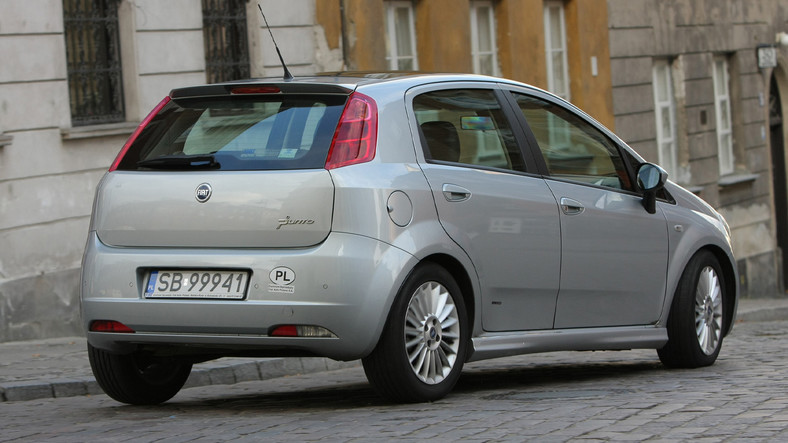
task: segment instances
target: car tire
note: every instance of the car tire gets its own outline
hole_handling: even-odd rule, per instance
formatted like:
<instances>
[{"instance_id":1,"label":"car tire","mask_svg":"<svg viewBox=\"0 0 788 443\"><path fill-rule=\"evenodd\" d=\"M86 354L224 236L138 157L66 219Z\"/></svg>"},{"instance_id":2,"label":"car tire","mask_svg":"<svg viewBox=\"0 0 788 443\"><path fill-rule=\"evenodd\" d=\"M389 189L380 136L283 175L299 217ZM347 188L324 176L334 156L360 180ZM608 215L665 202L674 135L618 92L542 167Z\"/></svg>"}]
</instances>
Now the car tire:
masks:
<instances>
[{"instance_id":1,"label":"car tire","mask_svg":"<svg viewBox=\"0 0 788 443\"><path fill-rule=\"evenodd\" d=\"M137 352L129 354L114 354L94 347L88 344L88 352L90 364L94 375L98 383L107 395L119 402L135 405L151 405L163 403L173 397L182 387L186 381L191 371L192 363L169 357L156 357Z\"/></svg>"},{"instance_id":2,"label":"car tire","mask_svg":"<svg viewBox=\"0 0 788 443\"><path fill-rule=\"evenodd\" d=\"M437 264L427 263L415 269L402 286L390 312L380 340L371 354L361 360L368 379L379 395L396 402L421 402L438 400L448 394L457 382L466 358L469 334L468 319L461 291L451 274Z\"/></svg>"},{"instance_id":3,"label":"car tire","mask_svg":"<svg viewBox=\"0 0 788 443\"><path fill-rule=\"evenodd\" d=\"M715 362L720 351L724 335L724 319L725 283L719 262L710 251L700 251L690 261L683 272L674 296L667 323L668 342L658 353L660 360L665 366L673 368L692 368L708 366Z\"/></svg>"}]
</instances>

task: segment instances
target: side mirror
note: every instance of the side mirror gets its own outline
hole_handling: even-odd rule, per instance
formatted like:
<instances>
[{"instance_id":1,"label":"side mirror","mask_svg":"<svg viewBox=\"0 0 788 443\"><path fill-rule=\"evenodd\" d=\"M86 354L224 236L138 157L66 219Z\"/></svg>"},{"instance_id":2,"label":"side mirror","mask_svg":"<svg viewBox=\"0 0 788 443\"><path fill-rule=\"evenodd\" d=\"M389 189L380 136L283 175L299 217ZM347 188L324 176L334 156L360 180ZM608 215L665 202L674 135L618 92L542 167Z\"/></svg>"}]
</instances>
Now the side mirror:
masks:
<instances>
[{"instance_id":1,"label":"side mirror","mask_svg":"<svg viewBox=\"0 0 788 443\"><path fill-rule=\"evenodd\" d=\"M668 175L666 171L657 165L649 163L644 163L639 168L637 172L637 180L638 186L643 192L643 207L651 214L656 213L656 195L664 186L667 180Z\"/></svg>"}]
</instances>

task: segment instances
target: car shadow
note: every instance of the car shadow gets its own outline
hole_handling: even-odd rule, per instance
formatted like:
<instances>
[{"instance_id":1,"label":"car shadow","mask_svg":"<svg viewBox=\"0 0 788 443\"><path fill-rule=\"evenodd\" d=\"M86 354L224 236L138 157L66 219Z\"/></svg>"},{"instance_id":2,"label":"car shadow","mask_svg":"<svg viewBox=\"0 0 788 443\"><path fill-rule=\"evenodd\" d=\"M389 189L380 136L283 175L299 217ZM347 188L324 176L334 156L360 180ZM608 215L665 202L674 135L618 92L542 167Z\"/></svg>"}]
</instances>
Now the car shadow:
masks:
<instances>
[{"instance_id":1,"label":"car shadow","mask_svg":"<svg viewBox=\"0 0 788 443\"><path fill-rule=\"evenodd\" d=\"M587 384L582 383L629 377L636 377L653 371L666 371L658 361L615 361L611 362L597 362L525 365L521 367L505 365L475 366L464 370L454 390L445 398L434 403L451 402L459 396L470 395L484 399L491 400L507 397L517 397L537 399L547 395L552 397L561 396L563 391L567 397L582 395L604 395L606 391L590 392ZM180 395L166 403L156 406L117 406L121 408L152 408L178 413L203 412L230 414L241 412L280 412L284 411L317 412L391 406L413 409L414 405L401 405L387 401L378 396L366 381L346 381L332 379L332 373L325 373L327 386L314 386L321 381L311 380L305 389L294 383L292 389L280 389L276 392L254 392L256 381L245 385L243 395L235 392L237 385L226 386L228 393L212 397L207 397L224 387L215 385L210 387L189 389L188 398ZM431 403L424 403L418 408L430 408ZM573 385L584 386L579 394Z\"/></svg>"}]
</instances>

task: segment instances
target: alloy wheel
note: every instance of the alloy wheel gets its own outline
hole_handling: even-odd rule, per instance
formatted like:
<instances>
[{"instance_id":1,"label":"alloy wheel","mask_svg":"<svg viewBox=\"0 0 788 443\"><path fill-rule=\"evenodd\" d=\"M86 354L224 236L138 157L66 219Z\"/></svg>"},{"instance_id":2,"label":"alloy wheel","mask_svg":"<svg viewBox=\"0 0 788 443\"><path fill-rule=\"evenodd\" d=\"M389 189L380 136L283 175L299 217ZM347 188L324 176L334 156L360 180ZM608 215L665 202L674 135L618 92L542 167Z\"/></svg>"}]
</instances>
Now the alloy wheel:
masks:
<instances>
[{"instance_id":1,"label":"alloy wheel","mask_svg":"<svg viewBox=\"0 0 788 443\"><path fill-rule=\"evenodd\" d=\"M431 385L439 383L449 374L456 361L460 345L460 325L459 316L453 298L444 286L434 281L430 281L423 284L415 291L409 303L405 320L405 348L411 368L416 376L423 382Z\"/></svg>"}]
</instances>

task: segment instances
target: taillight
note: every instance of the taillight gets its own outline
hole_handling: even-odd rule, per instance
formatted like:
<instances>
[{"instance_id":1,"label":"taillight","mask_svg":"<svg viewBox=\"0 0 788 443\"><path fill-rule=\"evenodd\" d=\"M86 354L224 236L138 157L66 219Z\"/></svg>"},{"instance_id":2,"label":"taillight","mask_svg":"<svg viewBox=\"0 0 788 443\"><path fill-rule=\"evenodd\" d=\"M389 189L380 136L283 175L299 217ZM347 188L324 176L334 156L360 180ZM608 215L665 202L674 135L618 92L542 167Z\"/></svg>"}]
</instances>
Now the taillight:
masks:
<instances>
[{"instance_id":1,"label":"taillight","mask_svg":"<svg viewBox=\"0 0 788 443\"><path fill-rule=\"evenodd\" d=\"M338 126L333 138L325 166L326 170L371 161L375 155L377 131L377 107L375 101L371 98L355 91L350 97L340 118Z\"/></svg>"},{"instance_id":2,"label":"taillight","mask_svg":"<svg viewBox=\"0 0 788 443\"><path fill-rule=\"evenodd\" d=\"M135 331L122 323L117 321L109 320L96 320L91 322L89 329L92 332L99 332L122 333L135 333Z\"/></svg>"},{"instance_id":3,"label":"taillight","mask_svg":"<svg viewBox=\"0 0 788 443\"><path fill-rule=\"evenodd\" d=\"M128 150L143 130L150 122L161 110L165 106L170 102L170 97L166 96L146 117L138 126L129 138L111 165L109 171L115 171Z\"/></svg>"}]
</instances>

